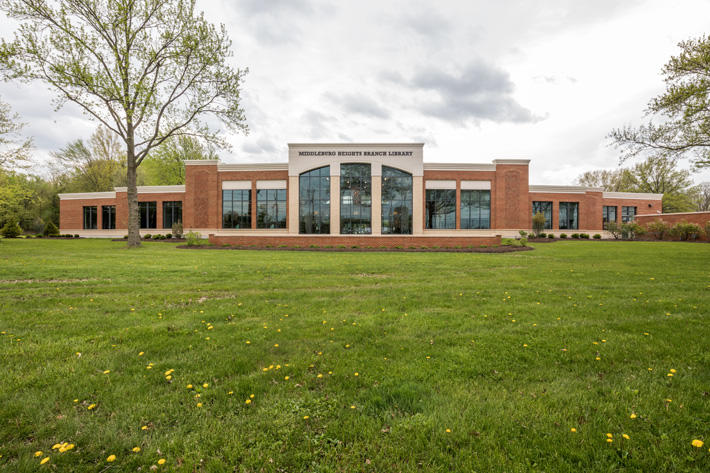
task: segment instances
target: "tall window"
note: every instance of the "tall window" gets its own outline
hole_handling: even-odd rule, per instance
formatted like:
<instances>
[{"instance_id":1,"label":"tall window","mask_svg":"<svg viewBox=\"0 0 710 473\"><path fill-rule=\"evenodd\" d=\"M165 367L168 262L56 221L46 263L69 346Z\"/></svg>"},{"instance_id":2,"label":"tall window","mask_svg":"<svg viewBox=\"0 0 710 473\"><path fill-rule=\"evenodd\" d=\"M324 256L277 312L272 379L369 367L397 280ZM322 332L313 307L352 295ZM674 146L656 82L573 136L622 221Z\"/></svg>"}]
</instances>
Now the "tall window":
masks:
<instances>
[{"instance_id":1,"label":"tall window","mask_svg":"<svg viewBox=\"0 0 710 473\"><path fill-rule=\"evenodd\" d=\"M579 202L559 202L559 229L570 229L568 230L578 229L578 212Z\"/></svg>"},{"instance_id":2,"label":"tall window","mask_svg":"<svg viewBox=\"0 0 710 473\"><path fill-rule=\"evenodd\" d=\"M382 201L381 205L382 213L382 234L412 234L413 184L412 175L403 171L383 165L382 170Z\"/></svg>"},{"instance_id":3,"label":"tall window","mask_svg":"<svg viewBox=\"0 0 710 473\"><path fill-rule=\"evenodd\" d=\"M603 206L603 224L605 224L611 222L616 222L617 220L617 207L615 206Z\"/></svg>"},{"instance_id":4,"label":"tall window","mask_svg":"<svg viewBox=\"0 0 710 473\"><path fill-rule=\"evenodd\" d=\"M299 232L303 234L326 234L330 233L330 167L326 166L303 173L299 177Z\"/></svg>"},{"instance_id":5,"label":"tall window","mask_svg":"<svg viewBox=\"0 0 710 473\"><path fill-rule=\"evenodd\" d=\"M532 212L533 216L538 213L542 213L545 218L545 229L552 229L552 213L553 203L546 201L532 201Z\"/></svg>"},{"instance_id":6,"label":"tall window","mask_svg":"<svg viewBox=\"0 0 710 473\"><path fill-rule=\"evenodd\" d=\"M340 234L371 234L371 168L371 164L348 163L341 164L340 189Z\"/></svg>"},{"instance_id":7,"label":"tall window","mask_svg":"<svg viewBox=\"0 0 710 473\"><path fill-rule=\"evenodd\" d=\"M107 206L102 206L102 229L116 229L116 209L115 205L109 205Z\"/></svg>"},{"instance_id":8,"label":"tall window","mask_svg":"<svg viewBox=\"0 0 710 473\"><path fill-rule=\"evenodd\" d=\"M157 202L153 201L151 202L139 202L140 228L143 229L150 229L157 228Z\"/></svg>"},{"instance_id":9,"label":"tall window","mask_svg":"<svg viewBox=\"0 0 710 473\"><path fill-rule=\"evenodd\" d=\"M172 228L173 224L182 222L182 201L164 201L163 204L163 228L168 229Z\"/></svg>"},{"instance_id":10,"label":"tall window","mask_svg":"<svg viewBox=\"0 0 710 473\"><path fill-rule=\"evenodd\" d=\"M286 189L259 189L257 192L257 228L271 229L278 228L286 228Z\"/></svg>"},{"instance_id":11,"label":"tall window","mask_svg":"<svg viewBox=\"0 0 710 473\"><path fill-rule=\"evenodd\" d=\"M240 189L238 190L223 190L223 200L222 204L223 214L223 228L242 229L247 229L251 228L251 190L247 189Z\"/></svg>"},{"instance_id":12,"label":"tall window","mask_svg":"<svg viewBox=\"0 0 710 473\"><path fill-rule=\"evenodd\" d=\"M456 229L456 190L426 189L426 229Z\"/></svg>"},{"instance_id":13,"label":"tall window","mask_svg":"<svg viewBox=\"0 0 710 473\"><path fill-rule=\"evenodd\" d=\"M631 222L635 219L635 216L637 212L637 207L633 206L622 206L622 223L626 223Z\"/></svg>"},{"instance_id":14,"label":"tall window","mask_svg":"<svg viewBox=\"0 0 710 473\"><path fill-rule=\"evenodd\" d=\"M460 225L462 229L490 229L490 190L461 190L461 220Z\"/></svg>"},{"instance_id":15,"label":"tall window","mask_svg":"<svg viewBox=\"0 0 710 473\"><path fill-rule=\"evenodd\" d=\"M83 209L83 229L97 229L97 206L84 206Z\"/></svg>"}]
</instances>

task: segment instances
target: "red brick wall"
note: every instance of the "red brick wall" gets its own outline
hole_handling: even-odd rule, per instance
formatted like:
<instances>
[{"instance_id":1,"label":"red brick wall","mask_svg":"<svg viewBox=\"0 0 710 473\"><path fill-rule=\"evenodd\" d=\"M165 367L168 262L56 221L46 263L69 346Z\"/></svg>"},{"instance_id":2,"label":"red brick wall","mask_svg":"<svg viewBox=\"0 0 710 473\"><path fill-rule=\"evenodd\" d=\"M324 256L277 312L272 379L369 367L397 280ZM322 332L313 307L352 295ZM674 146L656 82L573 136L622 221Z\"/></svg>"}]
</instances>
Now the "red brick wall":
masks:
<instances>
[{"instance_id":1,"label":"red brick wall","mask_svg":"<svg viewBox=\"0 0 710 473\"><path fill-rule=\"evenodd\" d=\"M306 247L312 245L322 247L328 245L336 246L340 245L365 247L369 246L393 248L399 246L406 248L410 246L443 247L460 247L487 245L485 246L500 245L501 236L481 237L436 237L414 236L330 236L326 235L320 236L296 235L263 236L245 235L216 236L210 233L208 241L219 246L227 244L237 246L247 246L252 245L263 246L270 245L275 247L281 245Z\"/></svg>"},{"instance_id":2,"label":"red brick wall","mask_svg":"<svg viewBox=\"0 0 710 473\"><path fill-rule=\"evenodd\" d=\"M699 225L704 230L705 226L710 220L710 212L693 212L691 213L657 214L639 215L636 218L636 222L643 226L647 226L648 224L659 220L665 222L671 226L677 223L682 222L694 223ZM710 235L705 234L701 236L706 240L710 240Z\"/></svg>"},{"instance_id":3,"label":"red brick wall","mask_svg":"<svg viewBox=\"0 0 710 473\"><path fill-rule=\"evenodd\" d=\"M527 212L531 220L532 214L532 201L545 201L553 203L552 216L552 230L559 230L559 202L579 202L579 219L578 224L579 230L603 230L603 206L617 206L617 221L621 222L621 206L636 206L639 214L646 210L650 212L662 209L661 200L617 199L604 199L602 192L587 192L583 194L561 193L546 193L530 192Z\"/></svg>"},{"instance_id":4,"label":"red brick wall","mask_svg":"<svg viewBox=\"0 0 710 473\"><path fill-rule=\"evenodd\" d=\"M72 199L68 200L66 199L60 200L60 223L59 228L61 233L67 230L79 230L83 229L83 206L97 206L97 229L102 229L102 205L116 205L116 199L101 199L82 199L78 200ZM118 205L117 207L117 215L118 213ZM118 228L118 219L117 226Z\"/></svg>"}]
</instances>

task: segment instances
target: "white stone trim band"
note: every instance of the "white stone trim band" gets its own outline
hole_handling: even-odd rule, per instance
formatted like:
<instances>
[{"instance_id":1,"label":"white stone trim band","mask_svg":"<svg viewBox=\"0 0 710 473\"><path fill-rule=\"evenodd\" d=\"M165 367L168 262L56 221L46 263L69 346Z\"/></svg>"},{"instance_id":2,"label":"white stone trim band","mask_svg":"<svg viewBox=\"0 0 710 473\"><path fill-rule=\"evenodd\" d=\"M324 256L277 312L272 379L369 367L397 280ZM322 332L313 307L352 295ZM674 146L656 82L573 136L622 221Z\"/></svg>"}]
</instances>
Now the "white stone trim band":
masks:
<instances>
[{"instance_id":1,"label":"white stone trim band","mask_svg":"<svg viewBox=\"0 0 710 473\"><path fill-rule=\"evenodd\" d=\"M491 181L461 181L461 190L491 190Z\"/></svg>"},{"instance_id":2,"label":"white stone trim band","mask_svg":"<svg viewBox=\"0 0 710 473\"><path fill-rule=\"evenodd\" d=\"M257 190L264 189L287 189L287 180L257 180L256 185Z\"/></svg>"},{"instance_id":3,"label":"white stone trim band","mask_svg":"<svg viewBox=\"0 0 710 473\"><path fill-rule=\"evenodd\" d=\"M222 190L251 190L252 186L251 180L241 180L237 181L222 181Z\"/></svg>"},{"instance_id":4,"label":"white stone trim band","mask_svg":"<svg viewBox=\"0 0 710 473\"><path fill-rule=\"evenodd\" d=\"M456 190L456 180L425 180L425 188L429 190L430 189L435 190L433 189L446 190Z\"/></svg>"}]
</instances>

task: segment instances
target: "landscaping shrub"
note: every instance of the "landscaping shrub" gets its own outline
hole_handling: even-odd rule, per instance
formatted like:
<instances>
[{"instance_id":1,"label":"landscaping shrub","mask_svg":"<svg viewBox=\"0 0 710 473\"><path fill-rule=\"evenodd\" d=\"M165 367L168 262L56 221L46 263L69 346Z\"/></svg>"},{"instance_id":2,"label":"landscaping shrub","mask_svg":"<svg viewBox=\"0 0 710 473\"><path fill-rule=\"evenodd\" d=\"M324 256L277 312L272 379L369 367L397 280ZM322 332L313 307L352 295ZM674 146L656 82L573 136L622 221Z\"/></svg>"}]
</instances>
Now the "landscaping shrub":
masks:
<instances>
[{"instance_id":1,"label":"landscaping shrub","mask_svg":"<svg viewBox=\"0 0 710 473\"><path fill-rule=\"evenodd\" d=\"M580 233L579 237L582 239L589 239L590 237L590 235L586 233Z\"/></svg>"},{"instance_id":2,"label":"landscaping shrub","mask_svg":"<svg viewBox=\"0 0 710 473\"><path fill-rule=\"evenodd\" d=\"M630 222L622 224L620 230L622 238L630 240L634 240L637 236L645 234L645 230L638 224L634 222Z\"/></svg>"},{"instance_id":3,"label":"landscaping shrub","mask_svg":"<svg viewBox=\"0 0 710 473\"><path fill-rule=\"evenodd\" d=\"M573 233L572 235L571 233L571 238L575 239L579 239L580 238L580 234L578 233Z\"/></svg>"},{"instance_id":4,"label":"landscaping shrub","mask_svg":"<svg viewBox=\"0 0 710 473\"><path fill-rule=\"evenodd\" d=\"M544 233L541 232L544 230L545 224L545 217L543 213L538 212L532 216L532 223L533 231L536 237L544 237Z\"/></svg>"},{"instance_id":5,"label":"landscaping shrub","mask_svg":"<svg viewBox=\"0 0 710 473\"><path fill-rule=\"evenodd\" d=\"M524 247L527 246L528 240L527 238L523 237L519 240L520 246Z\"/></svg>"},{"instance_id":6,"label":"landscaping shrub","mask_svg":"<svg viewBox=\"0 0 710 473\"><path fill-rule=\"evenodd\" d=\"M172 233L168 233L170 234L166 234L165 237L167 239L172 239L173 236Z\"/></svg>"},{"instance_id":7,"label":"landscaping shrub","mask_svg":"<svg viewBox=\"0 0 710 473\"><path fill-rule=\"evenodd\" d=\"M42 234L49 237L54 237L58 235L59 231L57 227L54 223L50 221L50 222L46 224Z\"/></svg>"},{"instance_id":8,"label":"landscaping shrub","mask_svg":"<svg viewBox=\"0 0 710 473\"><path fill-rule=\"evenodd\" d=\"M124 235L123 238L125 240L129 239L128 238L128 235Z\"/></svg>"},{"instance_id":9,"label":"landscaping shrub","mask_svg":"<svg viewBox=\"0 0 710 473\"><path fill-rule=\"evenodd\" d=\"M554 239L555 237L555 235L551 233L547 235L548 239Z\"/></svg>"},{"instance_id":10,"label":"landscaping shrub","mask_svg":"<svg viewBox=\"0 0 710 473\"><path fill-rule=\"evenodd\" d=\"M529 233L524 230L520 230L519 233L521 238L526 238L528 234Z\"/></svg>"},{"instance_id":11,"label":"landscaping shrub","mask_svg":"<svg viewBox=\"0 0 710 473\"><path fill-rule=\"evenodd\" d=\"M540 238L546 238L547 236L547 234L543 232L536 235Z\"/></svg>"},{"instance_id":12,"label":"landscaping shrub","mask_svg":"<svg viewBox=\"0 0 710 473\"><path fill-rule=\"evenodd\" d=\"M147 240L147 239L151 239L152 237L152 235L150 234L146 234L142 237Z\"/></svg>"},{"instance_id":13,"label":"landscaping shrub","mask_svg":"<svg viewBox=\"0 0 710 473\"><path fill-rule=\"evenodd\" d=\"M602 239L601 238L601 235L599 234L594 234L593 237L593 239L598 240Z\"/></svg>"},{"instance_id":14,"label":"landscaping shrub","mask_svg":"<svg viewBox=\"0 0 710 473\"><path fill-rule=\"evenodd\" d=\"M80 238L80 235L78 234L74 234L74 238Z\"/></svg>"},{"instance_id":15,"label":"landscaping shrub","mask_svg":"<svg viewBox=\"0 0 710 473\"><path fill-rule=\"evenodd\" d=\"M697 239L701 231L700 226L696 224L683 221L673 226L671 230L671 234L676 237L683 241L688 241Z\"/></svg>"},{"instance_id":16,"label":"landscaping shrub","mask_svg":"<svg viewBox=\"0 0 710 473\"><path fill-rule=\"evenodd\" d=\"M567 234L566 233L562 233L558 236L562 239L566 239L567 238Z\"/></svg>"},{"instance_id":17,"label":"landscaping shrub","mask_svg":"<svg viewBox=\"0 0 710 473\"><path fill-rule=\"evenodd\" d=\"M200 246L201 244L202 237L200 233L198 232L191 231L186 234L187 247L188 246Z\"/></svg>"},{"instance_id":18,"label":"landscaping shrub","mask_svg":"<svg viewBox=\"0 0 710 473\"><path fill-rule=\"evenodd\" d=\"M665 236L669 234L671 229L669 224L661 220L657 220L652 222L647 225L647 230L653 235L656 240L662 240Z\"/></svg>"},{"instance_id":19,"label":"landscaping shrub","mask_svg":"<svg viewBox=\"0 0 710 473\"><path fill-rule=\"evenodd\" d=\"M705 225L705 236L708 241L710 241L710 221L707 221Z\"/></svg>"},{"instance_id":20,"label":"landscaping shrub","mask_svg":"<svg viewBox=\"0 0 710 473\"><path fill-rule=\"evenodd\" d=\"M610 233L613 237L615 239L619 239L622 235L621 229L617 222L606 222L608 223L604 224L604 229Z\"/></svg>"},{"instance_id":21,"label":"landscaping shrub","mask_svg":"<svg viewBox=\"0 0 710 473\"><path fill-rule=\"evenodd\" d=\"M12 219L7 220L5 224L0 231L3 237L8 238L15 238L19 237L22 233L22 229L20 227L16 219L10 218Z\"/></svg>"},{"instance_id":22,"label":"landscaping shrub","mask_svg":"<svg viewBox=\"0 0 710 473\"><path fill-rule=\"evenodd\" d=\"M171 232L172 230L172 235L176 238L182 238L183 234L183 226L181 221L178 221L172 225Z\"/></svg>"},{"instance_id":23,"label":"landscaping shrub","mask_svg":"<svg viewBox=\"0 0 710 473\"><path fill-rule=\"evenodd\" d=\"M40 238L40 239L44 237L42 234L38 234L34 237L36 238Z\"/></svg>"}]
</instances>

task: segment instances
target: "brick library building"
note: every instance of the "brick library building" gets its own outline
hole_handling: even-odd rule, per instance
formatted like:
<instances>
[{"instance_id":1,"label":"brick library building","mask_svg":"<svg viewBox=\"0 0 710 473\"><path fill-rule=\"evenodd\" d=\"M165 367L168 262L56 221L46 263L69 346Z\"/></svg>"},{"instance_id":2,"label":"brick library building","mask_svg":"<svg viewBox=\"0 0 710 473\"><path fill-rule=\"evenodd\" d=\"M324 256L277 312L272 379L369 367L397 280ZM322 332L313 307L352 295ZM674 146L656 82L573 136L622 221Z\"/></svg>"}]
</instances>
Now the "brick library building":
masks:
<instances>
[{"instance_id":1,"label":"brick library building","mask_svg":"<svg viewBox=\"0 0 710 473\"><path fill-rule=\"evenodd\" d=\"M181 222L185 232L196 230L216 244L261 245L359 244L363 246L496 244L502 236L516 236L520 230L530 230L534 213L544 214L546 233L602 233L606 222L629 222L639 215L660 215L662 194L606 192L598 188L558 185L530 185L529 180L529 159L498 159L488 163L424 163L422 143L404 144L289 144L287 163L227 164L212 160L185 161L185 185L138 187L141 234L170 233L174 223ZM60 231L88 237L121 237L126 234L128 217L126 187L109 192L60 194Z\"/></svg>"}]
</instances>

